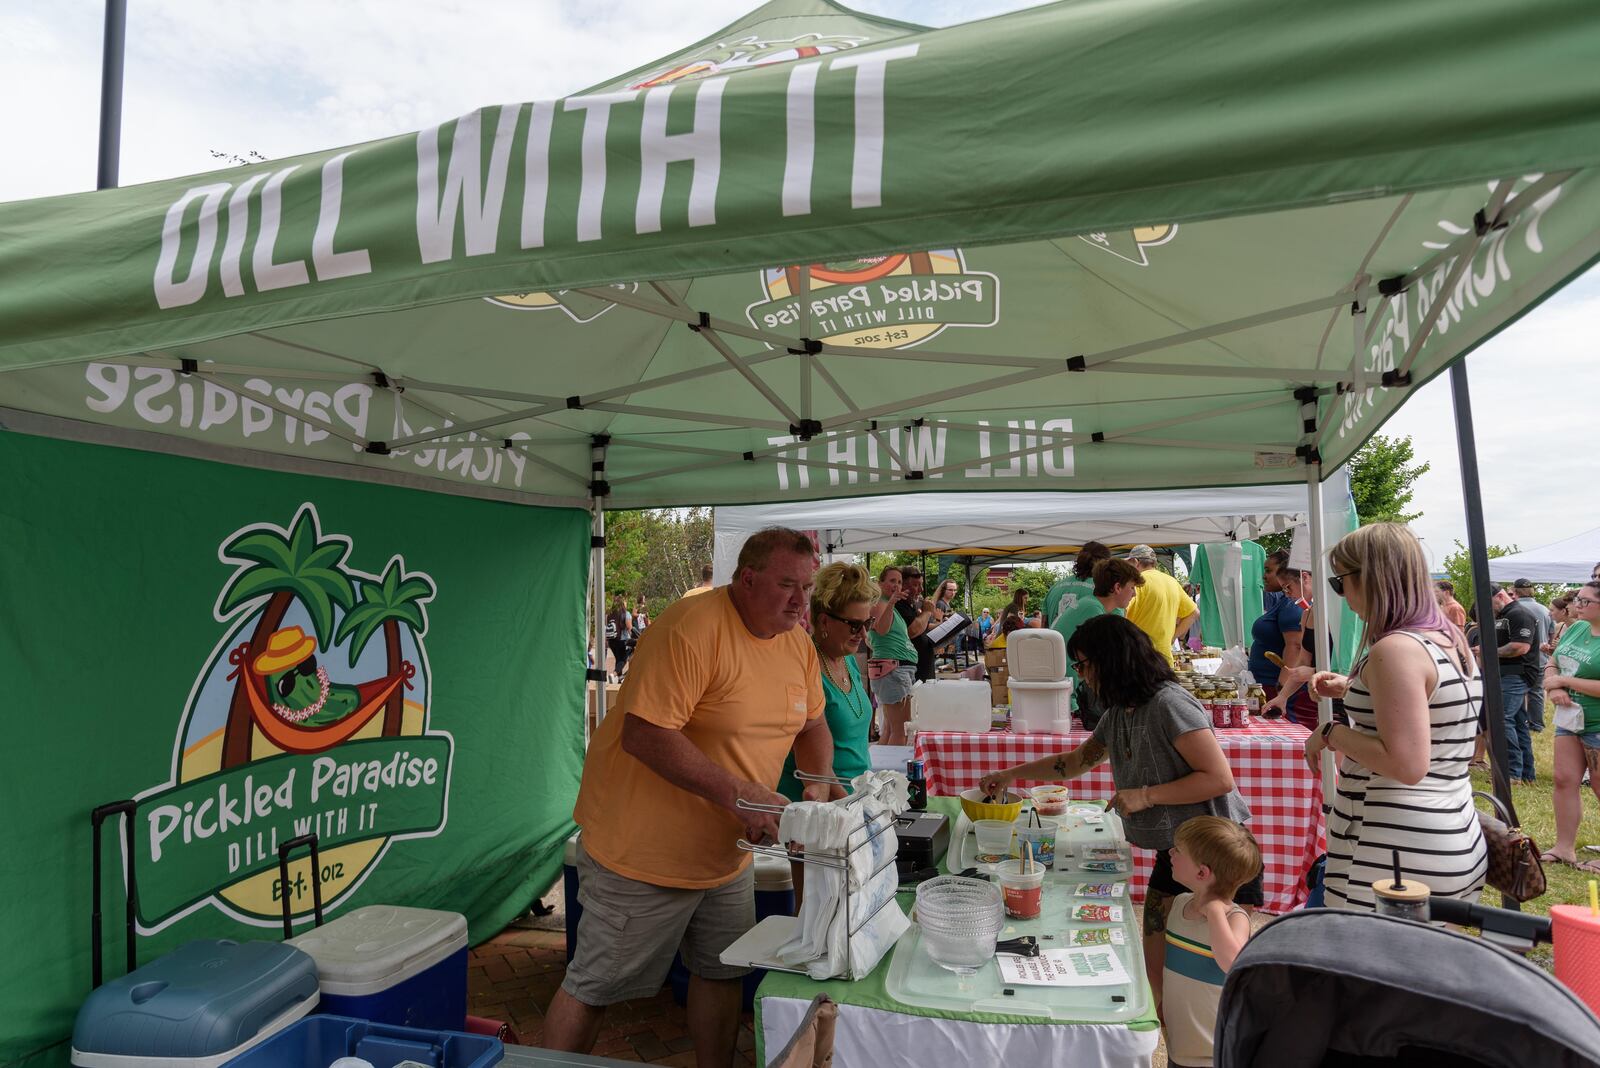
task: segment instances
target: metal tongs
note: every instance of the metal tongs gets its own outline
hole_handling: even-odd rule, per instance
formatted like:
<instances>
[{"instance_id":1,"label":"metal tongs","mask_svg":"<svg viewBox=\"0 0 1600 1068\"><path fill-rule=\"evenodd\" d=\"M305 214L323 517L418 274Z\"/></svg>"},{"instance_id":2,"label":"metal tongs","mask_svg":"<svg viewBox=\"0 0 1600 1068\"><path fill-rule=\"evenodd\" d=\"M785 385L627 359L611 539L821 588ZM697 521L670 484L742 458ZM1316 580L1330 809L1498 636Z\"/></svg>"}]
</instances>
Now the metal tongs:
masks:
<instances>
[{"instance_id":1,"label":"metal tongs","mask_svg":"<svg viewBox=\"0 0 1600 1068\"><path fill-rule=\"evenodd\" d=\"M1038 938L1032 935L1028 935L996 943L995 952L1024 957L1038 957L1041 951Z\"/></svg>"}]
</instances>

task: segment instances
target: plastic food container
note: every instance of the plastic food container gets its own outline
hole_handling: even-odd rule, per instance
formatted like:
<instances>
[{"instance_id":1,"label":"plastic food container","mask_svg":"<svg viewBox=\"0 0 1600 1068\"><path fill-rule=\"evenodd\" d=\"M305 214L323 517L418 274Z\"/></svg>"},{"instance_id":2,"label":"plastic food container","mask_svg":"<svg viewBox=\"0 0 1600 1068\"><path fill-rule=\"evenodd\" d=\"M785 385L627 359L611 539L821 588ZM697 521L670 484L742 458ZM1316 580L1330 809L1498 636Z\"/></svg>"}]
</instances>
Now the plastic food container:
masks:
<instances>
[{"instance_id":1,"label":"plastic food container","mask_svg":"<svg viewBox=\"0 0 1600 1068\"><path fill-rule=\"evenodd\" d=\"M230 1064L230 1068L327 1068L342 1058L353 1057L379 1068L410 1063L434 1068L488 1068L504 1058L504 1046L497 1038L450 1031L408 1028L331 1015L313 1015L283 1031Z\"/></svg>"},{"instance_id":2,"label":"plastic food container","mask_svg":"<svg viewBox=\"0 0 1600 1068\"><path fill-rule=\"evenodd\" d=\"M993 957L998 936L1005 919L1000 889L987 881L946 876L924 882L917 889L916 919L923 944L934 963L958 974L972 974Z\"/></svg>"},{"instance_id":3,"label":"plastic food container","mask_svg":"<svg viewBox=\"0 0 1600 1068\"><path fill-rule=\"evenodd\" d=\"M1010 821L985 819L974 822L974 828L977 844L978 862L983 863L995 863L1007 857L1011 851L1015 828L1014 823Z\"/></svg>"},{"instance_id":4,"label":"plastic food container","mask_svg":"<svg viewBox=\"0 0 1600 1068\"><path fill-rule=\"evenodd\" d=\"M1035 919L1040 915L1042 904L1042 884L1046 868L1041 864L1034 863L1032 873L1024 871L1025 861L1012 860L997 866L996 873L1000 883L1006 915L1020 920Z\"/></svg>"},{"instance_id":5,"label":"plastic food container","mask_svg":"<svg viewBox=\"0 0 1600 1068\"><path fill-rule=\"evenodd\" d=\"M1011 848L1012 858L1022 859L1025 845L1031 845L1034 858L1043 868L1053 865L1056 846L1058 826L1055 820L1040 818L1037 826L1030 826L1028 819L1019 819L1016 825L1015 838Z\"/></svg>"},{"instance_id":6,"label":"plastic food container","mask_svg":"<svg viewBox=\"0 0 1600 1068\"><path fill-rule=\"evenodd\" d=\"M1056 817L1066 814L1070 801L1070 790L1067 786L1049 785L1034 788L1030 791L1035 811L1045 817Z\"/></svg>"},{"instance_id":7,"label":"plastic food container","mask_svg":"<svg viewBox=\"0 0 1600 1068\"><path fill-rule=\"evenodd\" d=\"M991 729L993 702L991 688L987 682L968 680L939 680L917 684L911 691L911 721L908 729L925 732L943 731L986 733Z\"/></svg>"}]
</instances>

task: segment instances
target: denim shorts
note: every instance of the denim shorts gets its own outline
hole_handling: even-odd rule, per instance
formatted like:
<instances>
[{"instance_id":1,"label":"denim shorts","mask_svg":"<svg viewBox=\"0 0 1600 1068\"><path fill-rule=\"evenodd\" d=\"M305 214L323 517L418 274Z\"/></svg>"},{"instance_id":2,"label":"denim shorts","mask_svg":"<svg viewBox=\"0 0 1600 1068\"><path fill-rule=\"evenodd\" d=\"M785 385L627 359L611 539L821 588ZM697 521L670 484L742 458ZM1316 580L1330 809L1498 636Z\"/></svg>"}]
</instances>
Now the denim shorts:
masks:
<instances>
[{"instance_id":1,"label":"denim shorts","mask_svg":"<svg viewBox=\"0 0 1600 1068\"><path fill-rule=\"evenodd\" d=\"M1557 726L1556 737L1578 737L1586 749L1600 750L1600 730L1585 733L1572 731Z\"/></svg>"},{"instance_id":2,"label":"denim shorts","mask_svg":"<svg viewBox=\"0 0 1600 1068\"><path fill-rule=\"evenodd\" d=\"M871 688L879 704L896 704L908 698L915 680L916 664L902 663L895 670L871 683Z\"/></svg>"}]
</instances>

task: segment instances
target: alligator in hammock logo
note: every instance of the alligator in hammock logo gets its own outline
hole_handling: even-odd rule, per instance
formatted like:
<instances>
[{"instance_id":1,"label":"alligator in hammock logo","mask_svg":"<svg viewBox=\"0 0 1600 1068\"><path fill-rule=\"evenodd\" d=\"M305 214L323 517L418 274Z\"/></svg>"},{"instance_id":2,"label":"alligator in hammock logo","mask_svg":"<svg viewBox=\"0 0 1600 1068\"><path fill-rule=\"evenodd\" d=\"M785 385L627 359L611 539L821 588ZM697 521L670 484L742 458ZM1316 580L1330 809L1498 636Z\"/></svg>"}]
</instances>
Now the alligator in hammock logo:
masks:
<instances>
[{"instance_id":1,"label":"alligator in hammock logo","mask_svg":"<svg viewBox=\"0 0 1600 1068\"><path fill-rule=\"evenodd\" d=\"M445 827L453 741L447 732L430 728L431 685L424 639L428 629L427 607L439 592L432 578L394 554L377 573L356 569L351 538L324 532L315 505L299 506L287 527L257 522L223 538L217 557L226 569L213 612L222 633L194 683L177 729L170 780L141 794L136 818L140 925L149 932L209 904L248 924L279 924L285 895L294 915L309 915L312 905L310 858L300 850L285 886L278 873L278 847L296 835L318 835L324 907L337 906L373 871L393 840L437 835Z\"/></svg>"}]
</instances>

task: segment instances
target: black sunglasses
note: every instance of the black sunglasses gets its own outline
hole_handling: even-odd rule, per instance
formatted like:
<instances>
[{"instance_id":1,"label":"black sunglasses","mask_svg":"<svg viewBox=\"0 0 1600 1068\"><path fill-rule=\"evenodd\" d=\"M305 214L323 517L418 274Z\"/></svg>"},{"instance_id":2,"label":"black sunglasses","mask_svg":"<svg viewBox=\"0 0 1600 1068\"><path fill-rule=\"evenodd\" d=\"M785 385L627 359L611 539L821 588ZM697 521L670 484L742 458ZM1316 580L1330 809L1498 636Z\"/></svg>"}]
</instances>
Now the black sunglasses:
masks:
<instances>
[{"instance_id":1,"label":"black sunglasses","mask_svg":"<svg viewBox=\"0 0 1600 1068\"><path fill-rule=\"evenodd\" d=\"M296 681L295 676L314 676L317 669L317 662L314 654L298 665L283 674L276 687L281 698L287 698L292 694Z\"/></svg>"},{"instance_id":2,"label":"black sunglasses","mask_svg":"<svg viewBox=\"0 0 1600 1068\"><path fill-rule=\"evenodd\" d=\"M1342 597L1345 595L1344 579L1352 575L1359 574L1361 569L1357 569L1341 574L1330 575L1328 581L1330 586L1335 594Z\"/></svg>"},{"instance_id":3,"label":"black sunglasses","mask_svg":"<svg viewBox=\"0 0 1600 1068\"><path fill-rule=\"evenodd\" d=\"M824 609L823 611L825 615L847 626L851 634L858 634L863 632L868 625L868 620L854 620L838 615L830 610Z\"/></svg>"}]
</instances>

